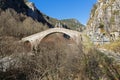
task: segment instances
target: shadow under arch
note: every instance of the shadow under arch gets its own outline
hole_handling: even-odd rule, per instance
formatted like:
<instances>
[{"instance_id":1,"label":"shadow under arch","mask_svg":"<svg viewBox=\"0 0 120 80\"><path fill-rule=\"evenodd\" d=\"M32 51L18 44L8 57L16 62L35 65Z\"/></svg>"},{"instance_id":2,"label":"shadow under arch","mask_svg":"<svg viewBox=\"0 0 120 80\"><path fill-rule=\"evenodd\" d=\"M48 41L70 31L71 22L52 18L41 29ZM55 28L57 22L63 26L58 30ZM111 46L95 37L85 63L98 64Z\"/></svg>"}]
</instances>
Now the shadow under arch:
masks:
<instances>
[{"instance_id":1,"label":"shadow under arch","mask_svg":"<svg viewBox=\"0 0 120 80\"><path fill-rule=\"evenodd\" d=\"M28 40L24 42L24 47L27 52L30 52L32 48L32 45L30 41Z\"/></svg>"},{"instance_id":2,"label":"shadow under arch","mask_svg":"<svg viewBox=\"0 0 120 80\"><path fill-rule=\"evenodd\" d=\"M68 40L73 40L75 42L73 38L74 37L70 37L72 36L63 32L53 32L48 34L47 34L42 37L39 41L39 44L46 38L50 36L51 35L58 33L58 34L62 34L62 37ZM57 36L57 35L56 34L56 36ZM37 39L37 41L38 41L38 40Z\"/></svg>"}]
</instances>

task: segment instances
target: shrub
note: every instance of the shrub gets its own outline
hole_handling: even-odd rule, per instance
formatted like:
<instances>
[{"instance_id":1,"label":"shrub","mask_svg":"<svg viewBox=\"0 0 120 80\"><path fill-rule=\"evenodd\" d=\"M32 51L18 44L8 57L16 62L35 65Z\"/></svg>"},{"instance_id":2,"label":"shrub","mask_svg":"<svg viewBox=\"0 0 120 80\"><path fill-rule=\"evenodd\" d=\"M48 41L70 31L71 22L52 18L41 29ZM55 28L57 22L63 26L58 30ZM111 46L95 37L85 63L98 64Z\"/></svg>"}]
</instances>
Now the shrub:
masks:
<instances>
[{"instance_id":1,"label":"shrub","mask_svg":"<svg viewBox=\"0 0 120 80\"><path fill-rule=\"evenodd\" d=\"M43 24L36 21L31 18L26 16L21 13L21 14L16 13L13 9L7 9L6 11L2 11L0 14L0 36L5 36L3 35L18 37L18 38L22 38L22 37L30 35L44 30L47 29L47 25L43 25Z\"/></svg>"},{"instance_id":2,"label":"shrub","mask_svg":"<svg viewBox=\"0 0 120 80\"><path fill-rule=\"evenodd\" d=\"M0 37L0 57L3 57L8 56L14 53L15 49L18 49L16 48L20 46L18 46L19 44L17 41L19 40L17 38L5 36L6 37Z\"/></svg>"},{"instance_id":3,"label":"shrub","mask_svg":"<svg viewBox=\"0 0 120 80\"><path fill-rule=\"evenodd\" d=\"M47 80L45 79L52 80L64 80L68 79L73 80L97 80L101 79L114 80L119 80L120 77L118 65L113 64L113 60L111 59L110 59L102 53L98 51L93 48L90 49L87 54L84 54L81 43L80 45L79 45L77 50L75 51L74 51L67 46L69 45L64 44L60 44L62 45L58 47L57 44L51 43L41 43L37 48L37 50L33 51L32 55L30 57L29 53L25 52L24 49L22 51L26 54L15 54L13 55L17 62L15 62L14 67L12 64L12 67L8 68L6 72L0 72L0 80L21 80ZM19 50L18 48L17 50ZM22 49L22 46L21 47Z\"/></svg>"},{"instance_id":4,"label":"shrub","mask_svg":"<svg viewBox=\"0 0 120 80\"><path fill-rule=\"evenodd\" d=\"M118 67L117 68L118 64L117 65L113 63L113 59L109 58L105 55L103 54L105 53L102 53L94 49L90 49L92 50L89 52L91 54L87 55L86 54L86 58L85 65L86 63L85 70L85 74L88 78L88 80L99 80L103 79L104 80L104 79L109 80L119 80L120 76L119 72L120 72L119 68Z\"/></svg>"},{"instance_id":5,"label":"shrub","mask_svg":"<svg viewBox=\"0 0 120 80\"><path fill-rule=\"evenodd\" d=\"M15 66L9 69L8 68L6 72L0 72L1 76L0 79L9 79L20 80L14 77L20 77L20 75L24 75L26 77L22 80L36 80L41 79L43 80L48 78L53 80L53 79L57 80L60 79L64 80L70 78L68 79L73 79L77 78L76 75L80 75L79 74L83 69L82 70L84 64L83 63L82 56L84 56L82 52L82 49L80 49L81 53L79 53L79 48L77 52L75 52L71 51L69 47L67 45L63 44L60 45L62 46L52 43L42 43L38 46L37 51L34 51L32 56L28 56L27 53L20 57L18 54L14 55L14 58L19 60L18 63L15 64ZM9 76L12 76L10 79ZM23 51L24 53L24 50L20 50ZM78 47L81 48L83 47ZM14 51L13 49L12 51ZM16 56L17 55L19 56Z\"/></svg>"},{"instance_id":6,"label":"shrub","mask_svg":"<svg viewBox=\"0 0 120 80\"><path fill-rule=\"evenodd\" d=\"M119 39L115 41L108 44L106 44L103 46L104 48L115 52L119 52L120 54L120 40Z\"/></svg>"}]
</instances>

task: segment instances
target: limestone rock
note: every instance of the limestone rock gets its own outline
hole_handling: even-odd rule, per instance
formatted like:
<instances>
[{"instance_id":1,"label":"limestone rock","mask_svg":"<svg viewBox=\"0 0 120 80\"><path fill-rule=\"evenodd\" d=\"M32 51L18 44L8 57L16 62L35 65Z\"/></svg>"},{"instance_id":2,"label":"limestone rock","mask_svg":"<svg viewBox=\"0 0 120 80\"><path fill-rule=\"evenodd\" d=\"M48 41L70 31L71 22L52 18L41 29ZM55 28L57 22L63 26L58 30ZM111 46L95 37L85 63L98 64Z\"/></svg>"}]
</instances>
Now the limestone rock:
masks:
<instances>
[{"instance_id":1,"label":"limestone rock","mask_svg":"<svg viewBox=\"0 0 120 80\"><path fill-rule=\"evenodd\" d=\"M97 38L93 36L97 34L97 37L102 37L99 35L103 35L103 34L108 37L112 37L109 35L114 32L118 32L119 34L119 36L118 35L115 37L118 37L120 36L120 0L98 0L98 2L96 3L91 11L90 17L87 24L87 31L86 31L89 36L92 37ZM101 30L100 34L99 31L99 30Z\"/></svg>"}]
</instances>

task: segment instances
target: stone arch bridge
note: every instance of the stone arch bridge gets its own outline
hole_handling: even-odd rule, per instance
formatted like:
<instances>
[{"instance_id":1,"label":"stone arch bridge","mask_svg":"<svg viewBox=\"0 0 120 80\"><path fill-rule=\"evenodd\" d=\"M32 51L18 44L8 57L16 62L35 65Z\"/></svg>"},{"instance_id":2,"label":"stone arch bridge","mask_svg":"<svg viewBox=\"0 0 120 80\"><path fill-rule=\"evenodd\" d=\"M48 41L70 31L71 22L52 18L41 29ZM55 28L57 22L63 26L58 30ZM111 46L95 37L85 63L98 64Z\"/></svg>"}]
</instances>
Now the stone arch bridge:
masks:
<instances>
[{"instance_id":1,"label":"stone arch bridge","mask_svg":"<svg viewBox=\"0 0 120 80\"><path fill-rule=\"evenodd\" d=\"M38 44L40 44L41 40L47 36L48 35L54 33L63 33L69 36L71 37L69 38L72 38L78 45L82 38L81 33L81 32L76 31L63 28L52 28L38 33L37 33L24 38L22 38L22 43L23 41L25 45L26 42L28 44L29 43L31 47L32 48L37 47Z\"/></svg>"}]
</instances>

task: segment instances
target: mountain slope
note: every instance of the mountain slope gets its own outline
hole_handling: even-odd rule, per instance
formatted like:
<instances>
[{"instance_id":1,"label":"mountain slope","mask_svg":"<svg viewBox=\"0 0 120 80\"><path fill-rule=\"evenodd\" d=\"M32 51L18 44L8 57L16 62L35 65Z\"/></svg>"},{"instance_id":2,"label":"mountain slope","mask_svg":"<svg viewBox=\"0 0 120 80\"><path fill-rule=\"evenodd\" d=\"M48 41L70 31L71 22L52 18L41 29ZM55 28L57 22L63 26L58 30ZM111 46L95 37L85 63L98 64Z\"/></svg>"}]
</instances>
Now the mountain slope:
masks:
<instances>
[{"instance_id":1,"label":"mountain slope","mask_svg":"<svg viewBox=\"0 0 120 80\"><path fill-rule=\"evenodd\" d=\"M12 8L10 9L14 9L17 13L21 13L28 16L29 17L30 17L35 20L37 20L37 21L42 23L45 24L46 24L50 27L52 27L52 25L47 22L44 18L42 13L36 8L34 4L30 2L26 2L23 0L0 0L0 7L2 10L6 10Z\"/></svg>"},{"instance_id":2,"label":"mountain slope","mask_svg":"<svg viewBox=\"0 0 120 80\"><path fill-rule=\"evenodd\" d=\"M62 23L68 26L68 28L73 29L71 30L76 30L81 31L86 27L77 20L75 19L64 19L60 21L62 22L60 23Z\"/></svg>"},{"instance_id":3,"label":"mountain slope","mask_svg":"<svg viewBox=\"0 0 120 80\"><path fill-rule=\"evenodd\" d=\"M70 29L79 31L83 31L85 28L86 27L82 24L76 19L70 18L72 19L67 19L59 20L45 15L44 16L48 22L52 24L54 26L58 25L59 26Z\"/></svg>"}]
</instances>

